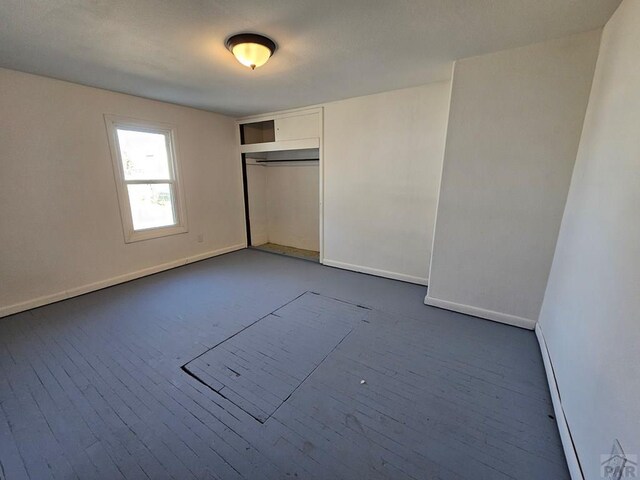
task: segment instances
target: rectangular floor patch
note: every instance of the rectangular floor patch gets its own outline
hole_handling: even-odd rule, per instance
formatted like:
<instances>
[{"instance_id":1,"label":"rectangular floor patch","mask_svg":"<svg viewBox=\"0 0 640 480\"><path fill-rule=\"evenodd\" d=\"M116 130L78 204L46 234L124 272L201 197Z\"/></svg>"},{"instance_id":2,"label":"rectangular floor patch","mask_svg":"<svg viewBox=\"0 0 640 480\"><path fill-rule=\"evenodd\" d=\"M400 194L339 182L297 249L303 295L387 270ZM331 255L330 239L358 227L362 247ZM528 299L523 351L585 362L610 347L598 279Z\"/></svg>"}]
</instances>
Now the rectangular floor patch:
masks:
<instances>
[{"instance_id":1,"label":"rectangular floor patch","mask_svg":"<svg viewBox=\"0 0 640 480\"><path fill-rule=\"evenodd\" d=\"M367 314L369 309L310 292L309 291L187 363L182 369L263 423L285 402L302 383L342 341Z\"/></svg>"}]
</instances>

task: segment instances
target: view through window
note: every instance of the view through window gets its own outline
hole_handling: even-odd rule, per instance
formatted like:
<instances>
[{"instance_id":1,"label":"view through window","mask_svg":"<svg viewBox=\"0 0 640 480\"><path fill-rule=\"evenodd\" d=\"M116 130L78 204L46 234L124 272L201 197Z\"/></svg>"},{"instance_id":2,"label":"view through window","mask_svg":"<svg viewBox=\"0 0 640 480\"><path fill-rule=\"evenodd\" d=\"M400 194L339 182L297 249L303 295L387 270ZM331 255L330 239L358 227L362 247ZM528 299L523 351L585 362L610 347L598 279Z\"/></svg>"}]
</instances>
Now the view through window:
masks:
<instances>
[{"instance_id":1,"label":"view through window","mask_svg":"<svg viewBox=\"0 0 640 480\"><path fill-rule=\"evenodd\" d=\"M117 132L125 181L128 194L134 231L139 230L175 225L176 221L172 189L173 177L170 159L171 151L170 140L166 134L131 130L118 128Z\"/></svg>"}]
</instances>

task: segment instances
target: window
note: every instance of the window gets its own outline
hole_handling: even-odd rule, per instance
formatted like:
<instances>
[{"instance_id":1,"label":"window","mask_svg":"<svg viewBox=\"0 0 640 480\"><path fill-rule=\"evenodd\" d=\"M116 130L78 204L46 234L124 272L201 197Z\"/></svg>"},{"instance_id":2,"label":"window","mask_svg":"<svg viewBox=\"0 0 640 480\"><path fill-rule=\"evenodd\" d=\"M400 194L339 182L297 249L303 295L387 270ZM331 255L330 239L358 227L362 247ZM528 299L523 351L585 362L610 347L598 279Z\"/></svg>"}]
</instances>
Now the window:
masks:
<instances>
[{"instance_id":1,"label":"window","mask_svg":"<svg viewBox=\"0 0 640 480\"><path fill-rule=\"evenodd\" d=\"M176 150L175 127L108 115L105 115L123 224L126 243L185 232L187 228Z\"/></svg>"}]
</instances>

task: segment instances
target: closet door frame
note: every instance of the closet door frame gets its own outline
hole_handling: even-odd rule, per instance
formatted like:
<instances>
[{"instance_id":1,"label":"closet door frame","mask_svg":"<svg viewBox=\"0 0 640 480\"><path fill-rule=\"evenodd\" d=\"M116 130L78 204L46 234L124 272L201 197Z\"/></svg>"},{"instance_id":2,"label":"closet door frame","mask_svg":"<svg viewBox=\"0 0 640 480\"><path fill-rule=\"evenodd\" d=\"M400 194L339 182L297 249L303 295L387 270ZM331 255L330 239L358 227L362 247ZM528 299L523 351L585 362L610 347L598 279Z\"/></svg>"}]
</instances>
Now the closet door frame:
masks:
<instances>
[{"instance_id":1,"label":"closet door frame","mask_svg":"<svg viewBox=\"0 0 640 480\"><path fill-rule=\"evenodd\" d=\"M315 107L295 110L291 110L241 118L236 121L236 128L237 144L240 151L240 147L244 142L242 136L242 132L241 125L243 124L288 117L317 113L319 120L318 132L319 166L319 206L319 263L324 264L324 148L323 144L324 128L323 107ZM246 153L240 153L240 176L242 184L245 221L245 235L246 239L245 246L247 247L251 246L251 233L247 176L246 157Z\"/></svg>"}]
</instances>

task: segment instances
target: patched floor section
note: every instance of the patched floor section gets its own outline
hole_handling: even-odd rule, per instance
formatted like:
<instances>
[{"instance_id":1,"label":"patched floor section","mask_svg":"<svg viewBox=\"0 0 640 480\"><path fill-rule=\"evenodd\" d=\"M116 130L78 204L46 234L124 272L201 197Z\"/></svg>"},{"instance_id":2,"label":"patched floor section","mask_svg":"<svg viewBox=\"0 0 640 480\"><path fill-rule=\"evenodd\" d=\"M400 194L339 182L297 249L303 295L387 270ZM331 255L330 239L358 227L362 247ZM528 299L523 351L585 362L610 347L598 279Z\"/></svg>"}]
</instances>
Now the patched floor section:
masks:
<instances>
[{"instance_id":1,"label":"patched floor section","mask_svg":"<svg viewBox=\"0 0 640 480\"><path fill-rule=\"evenodd\" d=\"M369 313L370 309L310 292L306 292L288 303L195 358L183 366L183 370L263 423L285 402Z\"/></svg>"}]
</instances>

